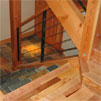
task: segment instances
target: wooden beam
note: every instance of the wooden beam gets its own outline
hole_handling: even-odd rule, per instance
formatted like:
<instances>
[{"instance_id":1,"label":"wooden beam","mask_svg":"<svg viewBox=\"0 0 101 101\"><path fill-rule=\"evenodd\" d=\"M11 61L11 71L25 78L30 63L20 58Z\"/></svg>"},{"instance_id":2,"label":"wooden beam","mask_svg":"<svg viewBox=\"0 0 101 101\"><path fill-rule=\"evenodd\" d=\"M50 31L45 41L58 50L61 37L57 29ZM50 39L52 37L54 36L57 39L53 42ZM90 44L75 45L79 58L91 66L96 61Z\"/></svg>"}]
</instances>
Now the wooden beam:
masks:
<instances>
[{"instance_id":1,"label":"wooden beam","mask_svg":"<svg viewBox=\"0 0 101 101\"><path fill-rule=\"evenodd\" d=\"M94 48L98 49L99 45L100 42L99 42L101 38L101 27L100 29L101 25L101 8L100 6L100 11L97 23L96 31L93 44L93 49L96 49Z\"/></svg>"},{"instance_id":2,"label":"wooden beam","mask_svg":"<svg viewBox=\"0 0 101 101\"><path fill-rule=\"evenodd\" d=\"M73 2L72 0L46 0L46 1L56 16L63 26L66 31L69 35L77 47L79 50L80 48L80 43L82 35L83 27L84 18L81 14L79 10Z\"/></svg>"},{"instance_id":3,"label":"wooden beam","mask_svg":"<svg viewBox=\"0 0 101 101\"><path fill-rule=\"evenodd\" d=\"M18 48L17 45L17 28L21 22L21 1L19 0L9 0L10 8L10 18L11 32L11 39L12 53L12 61L14 68L19 64L19 62L17 58L18 54L17 49Z\"/></svg>"},{"instance_id":4,"label":"wooden beam","mask_svg":"<svg viewBox=\"0 0 101 101\"><path fill-rule=\"evenodd\" d=\"M80 56L84 61L88 61L90 58L92 47L95 34L96 30L97 22L100 9L101 4L101 0L88 0L88 2L86 16L84 24L83 32L82 37L80 48Z\"/></svg>"}]
</instances>

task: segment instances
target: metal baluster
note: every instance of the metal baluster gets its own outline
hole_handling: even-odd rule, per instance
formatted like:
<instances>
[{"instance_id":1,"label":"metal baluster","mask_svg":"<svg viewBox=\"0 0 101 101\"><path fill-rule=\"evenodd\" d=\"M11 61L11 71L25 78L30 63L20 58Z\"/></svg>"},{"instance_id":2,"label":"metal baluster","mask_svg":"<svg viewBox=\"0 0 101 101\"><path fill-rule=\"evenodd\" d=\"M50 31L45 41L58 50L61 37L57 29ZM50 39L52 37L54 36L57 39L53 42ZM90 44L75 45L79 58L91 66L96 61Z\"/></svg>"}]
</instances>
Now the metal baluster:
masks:
<instances>
[{"instance_id":1,"label":"metal baluster","mask_svg":"<svg viewBox=\"0 0 101 101\"><path fill-rule=\"evenodd\" d=\"M19 28L17 28L17 58L19 62L20 60L20 54L19 41Z\"/></svg>"},{"instance_id":2,"label":"metal baluster","mask_svg":"<svg viewBox=\"0 0 101 101\"><path fill-rule=\"evenodd\" d=\"M44 53L45 41L45 32L46 20L46 11L43 12L42 23L42 33L41 46L41 62L45 61L44 60Z\"/></svg>"}]
</instances>

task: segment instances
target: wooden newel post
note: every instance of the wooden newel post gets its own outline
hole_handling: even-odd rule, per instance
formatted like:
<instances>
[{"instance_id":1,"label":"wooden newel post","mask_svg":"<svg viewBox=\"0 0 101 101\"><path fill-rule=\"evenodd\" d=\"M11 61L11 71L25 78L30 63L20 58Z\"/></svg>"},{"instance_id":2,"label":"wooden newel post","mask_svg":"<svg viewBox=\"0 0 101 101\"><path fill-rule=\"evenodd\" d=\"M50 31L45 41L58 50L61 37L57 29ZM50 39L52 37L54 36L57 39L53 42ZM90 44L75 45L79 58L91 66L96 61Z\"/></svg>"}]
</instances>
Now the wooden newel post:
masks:
<instances>
[{"instance_id":1,"label":"wooden newel post","mask_svg":"<svg viewBox=\"0 0 101 101\"><path fill-rule=\"evenodd\" d=\"M12 54L12 59L13 69L16 69L17 65L19 65L20 61L18 59L18 45L17 44L19 43L20 46L20 41L20 40L19 41L18 43L17 41L18 41L17 37L18 36L17 33L17 29L18 27L21 23L21 0L9 0L10 15L10 19L11 31L11 40ZM19 34L21 32L21 28L19 28ZM19 39L21 38L20 37L19 35ZM20 48L19 49L20 51Z\"/></svg>"},{"instance_id":2,"label":"wooden newel post","mask_svg":"<svg viewBox=\"0 0 101 101\"><path fill-rule=\"evenodd\" d=\"M83 31L80 45L80 56L79 54L81 63L82 71L87 72L89 71L87 63L90 59L93 45L95 35L96 31L97 23L100 10L101 4L101 0L88 0L86 15L84 23Z\"/></svg>"},{"instance_id":3,"label":"wooden newel post","mask_svg":"<svg viewBox=\"0 0 101 101\"><path fill-rule=\"evenodd\" d=\"M96 28L99 14L101 5L101 0L88 0L87 10L85 19L84 24L84 26L82 36L80 48L80 57L86 61L86 62L89 61L90 57L93 44L94 38L96 32Z\"/></svg>"}]
</instances>

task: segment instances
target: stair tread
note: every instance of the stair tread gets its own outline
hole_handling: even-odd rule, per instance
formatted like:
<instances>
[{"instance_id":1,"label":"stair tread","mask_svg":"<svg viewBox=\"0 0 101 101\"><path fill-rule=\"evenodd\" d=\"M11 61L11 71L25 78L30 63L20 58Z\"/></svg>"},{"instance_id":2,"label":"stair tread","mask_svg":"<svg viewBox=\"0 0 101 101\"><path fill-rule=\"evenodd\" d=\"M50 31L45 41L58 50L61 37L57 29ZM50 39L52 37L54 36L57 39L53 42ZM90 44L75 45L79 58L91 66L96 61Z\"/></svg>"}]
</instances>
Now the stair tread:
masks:
<instances>
[{"instance_id":1,"label":"stair tread","mask_svg":"<svg viewBox=\"0 0 101 101\"><path fill-rule=\"evenodd\" d=\"M101 80L100 76L97 76L90 72L86 73L84 73L83 76L87 78L93 82L97 85L101 87Z\"/></svg>"}]
</instances>

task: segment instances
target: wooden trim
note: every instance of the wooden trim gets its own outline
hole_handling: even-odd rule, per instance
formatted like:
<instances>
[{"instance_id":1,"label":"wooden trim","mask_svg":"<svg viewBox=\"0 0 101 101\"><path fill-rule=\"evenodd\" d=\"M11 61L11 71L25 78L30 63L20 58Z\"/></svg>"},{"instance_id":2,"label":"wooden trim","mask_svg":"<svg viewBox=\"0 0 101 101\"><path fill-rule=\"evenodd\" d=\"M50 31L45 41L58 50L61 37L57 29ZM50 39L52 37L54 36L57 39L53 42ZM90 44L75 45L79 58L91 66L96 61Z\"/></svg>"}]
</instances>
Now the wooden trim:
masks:
<instances>
[{"instance_id":1,"label":"wooden trim","mask_svg":"<svg viewBox=\"0 0 101 101\"><path fill-rule=\"evenodd\" d=\"M63 26L66 31L69 35L77 47L79 50L80 48L80 43L82 35L83 27L84 18L77 7L76 6L72 1L73 0L46 0L46 1L56 16Z\"/></svg>"},{"instance_id":2,"label":"wooden trim","mask_svg":"<svg viewBox=\"0 0 101 101\"><path fill-rule=\"evenodd\" d=\"M8 39L0 40L0 45L3 45L7 43L11 42L11 38L6 38Z\"/></svg>"},{"instance_id":3,"label":"wooden trim","mask_svg":"<svg viewBox=\"0 0 101 101\"><path fill-rule=\"evenodd\" d=\"M92 48L93 44L93 42L96 30L97 22L100 9L101 4L101 0L88 0L88 2L86 16L84 24L83 32L82 37L80 48L80 59L81 57L84 61L88 61L90 58Z\"/></svg>"},{"instance_id":4,"label":"wooden trim","mask_svg":"<svg viewBox=\"0 0 101 101\"><path fill-rule=\"evenodd\" d=\"M21 38L24 38L34 34L34 31L30 31L30 32L23 33L21 34ZM0 45L6 44L7 43L11 43L11 38L8 38L0 41Z\"/></svg>"},{"instance_id":5,"label":"wooden trim","mask_svg":"<svg viewBox=\"0 0 101 101\"><path fill-rule=\"evenodd\" d=\"M101 37L101 27L100 29L101 25L101 6L100 8L99 17L97 23L96 31L93 44L93 49L97 48L96 49L100 46L99 45Z\"/></svg>"}]
</instances>

